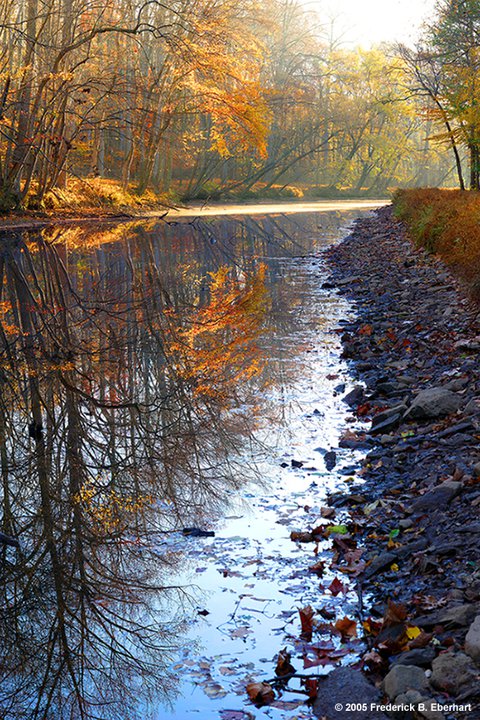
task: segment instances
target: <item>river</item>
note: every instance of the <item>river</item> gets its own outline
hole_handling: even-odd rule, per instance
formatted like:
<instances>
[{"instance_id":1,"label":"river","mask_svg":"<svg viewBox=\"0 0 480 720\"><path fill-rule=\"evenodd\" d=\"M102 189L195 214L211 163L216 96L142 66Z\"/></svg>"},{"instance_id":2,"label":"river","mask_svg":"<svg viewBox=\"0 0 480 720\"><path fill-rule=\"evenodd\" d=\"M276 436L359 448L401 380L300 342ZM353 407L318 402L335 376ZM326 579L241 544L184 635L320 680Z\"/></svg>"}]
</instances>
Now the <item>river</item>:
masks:
<instances>
[{"instance_id":1,"label":"river","mask_svg":"<svg viewBox=\"0 0 480 720\"><path fill-rule=\"evenodd\" d=\"M320 252L343 237L350 223L381 203L346 201L204 209L129 224L59 228L4 234L2 249L2 420L0 431L4 533L19 538L20 548L4 546L1 637L5 648L0 685L0 700L6 718L188 719L311 718L300 683L293 681L273 705L257 709L246 697L246 684L274 678L277 654L286 647L298 671L317 676L358 657L359 641L339 639L330 629L336 619L355 616L359 607L354 583L341 575L342 593L328 589L339 574L327 561L327 539L316 545L291 541L289 533L331 522L324 517L328 494L349 488L360 455L337 447L344 428L357 429L341 398L351 387L346 364L340 359L339 326L352 311L346 301L322 286L326 273ZM302 640L298 609L310 605L324 610L325 627L316 627L315 644ZM335 448L337 467L328 471L324 456ZM318 574L307 569L324 557L326 568Z\"/></svg>"}]
</instances>

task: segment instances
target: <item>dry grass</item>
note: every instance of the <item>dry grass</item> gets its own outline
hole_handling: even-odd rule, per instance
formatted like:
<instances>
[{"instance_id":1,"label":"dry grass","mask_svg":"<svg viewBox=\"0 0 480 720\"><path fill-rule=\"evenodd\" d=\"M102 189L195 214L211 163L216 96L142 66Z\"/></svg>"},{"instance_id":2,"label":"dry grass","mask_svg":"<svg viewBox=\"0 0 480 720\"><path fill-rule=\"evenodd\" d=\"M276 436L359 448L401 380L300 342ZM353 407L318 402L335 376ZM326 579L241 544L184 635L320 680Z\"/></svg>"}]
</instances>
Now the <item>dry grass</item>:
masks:
<instances>
[{"instance_id":1,"label":"dry grass","mask_svg":"<svg viewBox=\"0 0 480 720\"><path fill-rule=\"evenodd\" d=\"M119 182L111 179L101 178L68 178L67 188L55 188L46 194L42 204L42 210L48 214L65 216L78 215L109 214L130 212L134 213L143 210L155 209L164 204L172 204L167 199L148 189L143 195L138 195L131 186L126 191Z\"/></svg>"},{"instance_id":2,"label":"dry grass","mask_svg":"<svg viewBox=\"0 0 480 720\"><path fill-rule=\"evenodd\" d=\"M480 298L480 193L467 191L440 189L413 189L397 191L393 199L394 211L397 217L404 221L412 238L416 244L441 257L459 277L466 281L473 294Z\"/></svg>"}]
</instances>

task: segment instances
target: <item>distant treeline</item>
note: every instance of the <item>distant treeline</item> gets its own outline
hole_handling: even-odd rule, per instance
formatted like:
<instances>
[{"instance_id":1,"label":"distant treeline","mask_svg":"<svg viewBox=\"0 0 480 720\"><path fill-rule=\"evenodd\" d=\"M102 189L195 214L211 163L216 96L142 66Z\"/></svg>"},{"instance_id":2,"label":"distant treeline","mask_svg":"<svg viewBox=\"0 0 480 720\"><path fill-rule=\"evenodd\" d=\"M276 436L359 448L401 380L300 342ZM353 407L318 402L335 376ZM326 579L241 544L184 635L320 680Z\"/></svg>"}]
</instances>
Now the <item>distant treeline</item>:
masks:
<instances>
[{"instance_id":1,"label":"distant treeline","mask_svg":"<svg viewBox=\"0 0 480 720\"><path fill-rule=\"evenodd\" d=\"M384 194L391 186L445 183L453 178L449 148L457 139L457 125L436 142L430 139L439 115L450 113L445 104L433 114L438 101L433 90L412 88L412 52L393 52L391 48L347 51L335 38L335 27L325 18L311 13L294 0L177 0L168 3L146 0L19 0L0 4L0 211L22 206L42 207L53 189L65 186L69 176L112 178L142 194L147 188L184 197L213 197L223 194L255 196L289 185L308 187L321 196L348 187L353 193Z\"/></svg>"}]
</instances>

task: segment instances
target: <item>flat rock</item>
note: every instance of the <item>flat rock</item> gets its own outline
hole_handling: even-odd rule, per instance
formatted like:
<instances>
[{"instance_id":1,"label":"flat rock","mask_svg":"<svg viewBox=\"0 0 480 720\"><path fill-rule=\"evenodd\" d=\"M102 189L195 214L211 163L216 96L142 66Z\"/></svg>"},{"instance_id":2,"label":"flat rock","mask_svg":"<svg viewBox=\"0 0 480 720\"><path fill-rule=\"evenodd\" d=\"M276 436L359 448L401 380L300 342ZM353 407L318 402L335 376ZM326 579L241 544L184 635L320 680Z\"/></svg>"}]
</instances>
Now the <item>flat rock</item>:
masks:
<instances>
[{"instance_id":1,"label":"flat rock","mask_svg":"<svg viewBox=\"0 0 480 720\"><path fill-rule=\"evenodd\" d=\"M436 654L434 648L429 647L410 650L402 653L394 657L392 660L392 665L413 665L419 667L429 667L435 658Z\"/></svg>"},{"instance_id":2,"label":"flat rock","mask_svg":"<svg viewBox=\"0 0 480 720\"><path fill-rule=\"evenodd\" d=\"M388 696L392 700L409 690L415 690L419 691L426 688L428 684L424 670L414 665L404 665L398 664L393 667L386 676L382 684L385 692Z\"/></svg>"},{"instance_id":3,"label":"flat rock","mask_svg":"<svg viewBox=\"0 0 480 720\"><path fill-rule=\"evenodd\" d=\"M463 405L463 398L456 393L442 387L435 387L421 391L414 399L408 410L405 414L405 419L423 419L443 417L457 411Z\"/></svg>"},{"instance_id":4,"label":"flat rock","mask_svg":"<svg viewBox=\"0 0 480 720\"><path fill-rule=\"evenodd\" d=\"M371 685L360 671L346 667L336 669L326 677L320 679L318 695L313 706L313 712L318 717L326 717L330 720L343 720L343 717L347 717L347 713L335 712L333 708L338 703L344 707L348 703L366 703L368 708L371 703L381 703L380 693ZM348 720L387 720L387 716L381 712L373 710L361 711L362 710L348 712Z\"/></svg>"},{"instance_id":5,"label":"flat rock","mask_svg":"<svg viewBox=\"0 0 480 720\"><path fill-rule=\"evenodd\" d=\"M480 615L478 615L470 627L465 639L465 652L478 664L480 664Z\"/></svg>"},{"instance_id":6,"label":"flat rock","mask_svg":"<svg viewBox=\"0 0 480 720\"><path fill-rule=\"evenodd\" d=\"M420 497L413 503L412 508L413 512L416 512L426 510L432 510L445 508L452 499L461 491L463 484L456 481L448 480L441 483Z\"/></svg>"},{"instance_id":7,"label":"flat rock","mask_svg":"<svg viewBox=\"0 0 480 720\"><path fill-rule=\"evenodd\" d=\"M431 685L436 689L445 691L452 695L457 695L464 685L473 682L476 676L476 672L475 667L470 657L462 653L449 653L440 654L432 663L432 674L430 678Z\"/></svg>"},{"instance_id":8,"label":"flat rock","mask_svg":"<svg viewBox=\"0 0 480 720\"><path fill-rule=\"evenodd\" d=\"M439 625L443 625L448 628L459 627L463 627L469 625L475 617L477 612L477 604L467 604L455 605L448 608L444 608L433 612L428 615L415 618L415 624L422 628L429 628Z\"/></svg>"},{"instance_id":9,"label":"flat rock","mask_svg":"<svg viewBox=\"0 0 480 720\"><path fill-rule=\"evenodd\" d=\"M365 389L363 386L357 385L341 400L351 407L353 407L363 401L365 393Z\"/></svg>"},{"instance_id":10,"label":"flat rock","mask_svg":"<svg viewBox=\"0 0 480 720\"><path fill-rule=\"evenodd\" d=\"M370 564L366 569L364 575L366 579L368 579L387 567L388 567L397 560L397 553L385 552L375 557L374 557Z\"/></svg>"},{"instance_id":11,"label":"flat rock","mask_svg":"<svg viewBox=\"0 0 480 720\"><path fill-rule=\"evenodd\" d=\"M336 285L340 287L345 286L351 285L352 284L362 282L362 277L360 276L350 276L337 280L336 281Z\"/></svg>"}]
</instances>

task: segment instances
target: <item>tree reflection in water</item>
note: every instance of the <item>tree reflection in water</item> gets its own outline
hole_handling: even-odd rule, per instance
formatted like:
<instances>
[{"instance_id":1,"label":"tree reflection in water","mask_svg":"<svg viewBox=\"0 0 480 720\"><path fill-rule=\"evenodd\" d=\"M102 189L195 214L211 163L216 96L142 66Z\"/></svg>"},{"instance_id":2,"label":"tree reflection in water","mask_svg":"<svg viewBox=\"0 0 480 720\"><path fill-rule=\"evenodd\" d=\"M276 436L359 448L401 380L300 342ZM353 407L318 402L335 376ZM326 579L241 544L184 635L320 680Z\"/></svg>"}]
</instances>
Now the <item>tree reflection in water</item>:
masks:
<instances>
[{"instance_id":1,"label":"tree reflection in water","mask_svg":"<svg viewBox=\"0 0 480 720\"><path fill-rule=\"evenodd\" d=\"M172 227L123 226L95 232L77 228L1 238L0 358L1 388L0 446L2 502L1 531L20 542L20 549L3 544L0 552L2 652L0 702L4 718L133 719L140 707L143 718L149 696L173 694L176 680L167 672L182 632L182 603L188 602L188 594L168 582L178 558L154 551L156 534L208 521L242 479L233 460L251 429L253 403L249 402L263 362L256 338L267 325L266 309L275 297L275 262L266 269L256 257L271 255L271 240L276 235L278 256L299 250L291 236L306 229L290 219L288 232L271 219L176 224Z\"/></svg>"}]
</instances>

